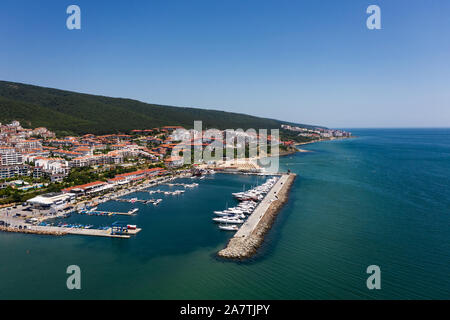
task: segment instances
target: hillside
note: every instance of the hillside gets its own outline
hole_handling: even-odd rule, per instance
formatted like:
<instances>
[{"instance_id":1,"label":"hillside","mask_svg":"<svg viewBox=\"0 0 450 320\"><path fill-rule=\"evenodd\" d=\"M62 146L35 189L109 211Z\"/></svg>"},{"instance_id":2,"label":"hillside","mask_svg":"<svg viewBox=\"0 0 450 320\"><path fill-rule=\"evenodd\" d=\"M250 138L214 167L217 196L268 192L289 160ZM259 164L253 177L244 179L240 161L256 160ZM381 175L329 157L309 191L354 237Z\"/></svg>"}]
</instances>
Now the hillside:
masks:
<instances>
[{"instance_id":1,"label":"hillside","mask_svg":"<svg viewBox=\"0 0 450 320\"><path fill-rule=\"evenodd\" d=\"M241 114L221 111L150 104L130 99L114 98L80 93L4 81L0 81L0 122L4 123L13 120L18 120L26 127L35 127L44 126L60 134L83 134L87 133L100 134L123 132L127 132L133 129L141 129L173 125L179 125L191 129L195 120L203 120L203 128L219 128L217 129L238 128L246 129L251 128L279 128L282 123L291 124L293 123ZM306 127L312 127L308 125L300 125Z\"/></svg>"}]
</instances>

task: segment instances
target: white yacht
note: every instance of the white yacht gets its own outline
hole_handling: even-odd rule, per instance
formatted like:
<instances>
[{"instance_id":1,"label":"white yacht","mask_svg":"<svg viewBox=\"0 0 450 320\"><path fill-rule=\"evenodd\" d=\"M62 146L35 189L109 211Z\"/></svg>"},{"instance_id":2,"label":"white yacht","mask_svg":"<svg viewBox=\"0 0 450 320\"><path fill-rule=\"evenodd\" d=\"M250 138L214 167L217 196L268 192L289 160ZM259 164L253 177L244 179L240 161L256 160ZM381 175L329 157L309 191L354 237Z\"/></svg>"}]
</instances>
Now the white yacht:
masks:
<instances>
[{"instance_id":1,"label":"white yacht","mask_svg":"<svg viewBox=\"0 0 450 320\"><path fill-rule=\"evenodd\" d=\"M216 217L218 218L213 218L213 221L221 223L232 224L243 224L244 222L244 220L240 219L232 218L220 217Z\"/></svg>"},{"instance_id":2,"label":"white yacht","mask_svg":"<svg viewBox=\"0 0 450 320\"><path fill-rule=\"evenodd\" d=\"M227 216L230 214L223 211L214 211L214 214L221 216Z\"/></svg>"},{"instance_id":3,"label":"white yacht","mask_svg":"<svg viewBox=\"0 0 450 320\"><path fill-rule=\"evenodd\" d=\"M219 229L229 231L235 231L239 230L239 227L236 225L228 225L224 224L226 225L218 225Z\"/></svg>"},{"instance_id":4,"label":"white yacht","mask_svg":"<svg viewBox=\"0 0 450 320\"><path fill-rule=\"evenodd\" d=\"M240 214L245 213L241 210L236 208L230 208L228 209L227 209L223 211L224 213L233 214Z\"/></svg>"}]
</instances>

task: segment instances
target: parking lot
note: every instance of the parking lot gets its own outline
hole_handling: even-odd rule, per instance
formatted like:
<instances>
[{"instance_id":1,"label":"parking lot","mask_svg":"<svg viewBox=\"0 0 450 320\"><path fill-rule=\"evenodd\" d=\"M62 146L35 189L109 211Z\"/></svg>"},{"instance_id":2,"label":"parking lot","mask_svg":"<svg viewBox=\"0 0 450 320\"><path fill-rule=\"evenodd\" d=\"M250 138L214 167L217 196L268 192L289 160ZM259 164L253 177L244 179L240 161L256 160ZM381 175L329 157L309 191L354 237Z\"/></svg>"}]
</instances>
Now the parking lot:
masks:
<instances>
[{"instance_id":1,"label":"parking lot","mask_svg":"<svg viewBox=\"0 0 450 320\"><path fill-rule=\"evenodd\" d=\"M35 209L28 205L17 205L17 206L5 208L0 209L0 226L5 226L16 227L23 226L31 222L29 219L34 218L38 218L43 216L47 216L50 214L50 210L41 210Z\"/></svg>"}]
</instances>

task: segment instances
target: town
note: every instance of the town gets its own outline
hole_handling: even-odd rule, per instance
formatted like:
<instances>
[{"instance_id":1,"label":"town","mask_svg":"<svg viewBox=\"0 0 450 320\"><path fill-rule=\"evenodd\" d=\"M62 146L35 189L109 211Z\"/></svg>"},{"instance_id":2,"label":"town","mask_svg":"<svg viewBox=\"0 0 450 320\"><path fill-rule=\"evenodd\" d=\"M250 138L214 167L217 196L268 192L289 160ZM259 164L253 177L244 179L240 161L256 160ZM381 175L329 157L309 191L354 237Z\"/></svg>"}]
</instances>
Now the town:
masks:
<instances>
[{"instance_id":1,"label":"town","mask_svg":"<svg viewBox=\"0 0 450 320\"><path fill-rule=\"evenodd\" d=\"M0 127L0 230L6 231L58 235L69 234L127 238L140 232L141 228L118 221L104 227L93 228L93 225L73 225L60 222L56 225L45 221L68 217L73 213L88 215L132 216L140 209L135 207L123 212L101 210L97 208L101 203L113 201L156 206L164 199L122 198L130 194L143 191L151 194L180 195L187 191L181 189L173 191L148 189L159 185L180 186L189 189L199 185L195 183L180 183L171 181L181 178L194 178L216 173L253 174L272 177L260 186L234 195L241 202L238 206L214 212L218 216L212 220L220 224L219 229L239 232L226 248L217 254L222 258L239 259L254 255L254 247L262 243L262 234L254 231L268 229L280 206L287 198L287 194L296 174L278 172L278 160L275 167L264 166L260 160L297 152L295 140L281 140L278 128L267 135L267 130L224 130L212 129L204 130L194 125L194 129L186 129L180 126L167 126L149 129L134 129L129 132L103 135L86 134L81 136L59 135L43 127L32 129L22 127L19 121L14 121ZM338 132L317 130L321 134L330 133L335 137ZM281 130L297 131L297 128L285 127ZM298 136L304 142L303 130ZM329 138L322 135L320 140ZM241 229L235 224L243 224ZM315 139L308 137L307 142Z\"/></svg>"},{"instance_id":2,"label":"town","mask_svg":"<svg viewBox=\"0 0 450 320\"><path fill-rule=\"evenodd\" d=\"M127 134L120 134L71 136L57 137L55 133L43 127L33 129L23 128L18 120L7 124L0 124L0 207L15 206L35 198L40 199L46 194L54 195L71 191L95 193L104 192L112 187L136 184L154 176L176 175L180 172L192 169L198 163L186 164L181 156L171 156L173 149L182 145L179 141L186 141L186 134L192 138L188 139L189 148L207 150L218 139L202 137L201 133L190 130L185 130L179 126L167 126L160 128L133 130ZM257 170L258 166L252 162L239 165L224 161L221 165L214 162L215 169L238 169ZM294 141L270 141L272 145L279 144L282 150L293 145ZM236 137L242 135L250 141L258 138L245 133L235 132ZM225 131L219 131L219 135L225 135ZM61 199L57 195L55 204ZM212 165L211 161L205 164ZM50 203L48 199L44 203Z\"/></svg>"},{"instance_id":3,"label":"town","mask_svg":"<svg viewBox=\"0 0 450 320\"><path fill-rule=\"evenodd\" d=\"M226 150L232 148L236 157L240 141L247 141L244 156L249 157L248 144L257 141L260 136L242 131L218 130L214 131L216 138L212 137L207 138L204 132L198 132L192 129L187 130L179 126L166 126L159 128L131 130L128 134L121 134L70 136L57 137L55 133L43 127L33 129L23 128L19 121L13 121L9 124L0 124L0 208L20 204L43 194L66 193L70 191L89 190L90 194L106 190L115 186L135 184L154 176L175 175L182 171L191 170L200 164L199 168L215 169L258 170L259 166L253 161L247 161L236 164L227 155L223 155L223 161L208 161L200 156L198 161L189 161L180 156L172 156L174 150L188 147L192 152L192 159L197 155L194 150L211 151L213 145L218 143ZM282 130L295 131L300 138L308 135L310 139L317 138L348 137L352 134L343 131L318 128L314 130L283 125ZM267 139L271 146L278 146L282 152L294 152L295 141L276 139L269 135ZM258 155L264 155L258 150Z\"/></svg>"},{"instance_id":4,"label":"town","mask_svg":"<svg viewBox=\"0 0 450 320\"><path fill-rule=\"evenodd\" d=\"M336 138L351 137L352 133L341 130L330 129L324 128L307 128L283 124L281 127L283 129L294 132L298 132L298 136L311 138L316 139L329 139Z\"/></svg>"}]
</instances>

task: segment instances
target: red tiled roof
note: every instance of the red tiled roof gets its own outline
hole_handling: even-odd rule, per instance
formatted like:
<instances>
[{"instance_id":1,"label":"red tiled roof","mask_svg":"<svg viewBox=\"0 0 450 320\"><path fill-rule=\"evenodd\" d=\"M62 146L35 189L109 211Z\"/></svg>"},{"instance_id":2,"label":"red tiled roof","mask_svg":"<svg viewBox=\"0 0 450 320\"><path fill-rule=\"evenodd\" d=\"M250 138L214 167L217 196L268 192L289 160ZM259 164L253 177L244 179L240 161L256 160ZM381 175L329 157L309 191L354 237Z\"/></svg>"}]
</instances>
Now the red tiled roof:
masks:
<instances>
[{"instance_id":1,"label":"red tiled roof","mask_svg":"<svg viewBox=\"0 0 450 320\"><path fill-rule=\"evenodd\" d=\"M62 190L65 192L69 192L74 189L88 189L86 188L107 184L104 182L100 181L96 181L94 182L82 185L75 186L64 189Z\"/></svg>"},{"instance_id":2,"label":"red tiled roof","mask_svg":"<svg viewBox=\"0 0 450 320\"><path fill-rule=\"evenodd\" d=\"M133 172L127 173L116 175L116 179L118 177L127 177L135 175L145 174L146 173L153 172L163 169L161 168L154 168L150 169L140 170Z\"/></svg>"},{"instance_id":3,"label":"red tiled roof","mask_svg":"<svg viewBox=\"0 0 450 320\"><path fill-rule=\"evenodd\" d=\"M65 154L80 155L82 154L76 152L63 150L59 149L54 151L55 152Z\"/></svg>"},{"instance_id":4,"label":"red tiled roof","mask_svg":"<svg viewBox=\"0 0 450 320\"><path fill-rule=\"evenodd\" d=\"M123 177L117 177L113 178L107 180L109 181L113 181L113 182L122 180L126 179Z\"/></svg>"},{"instance_id":5,"label":"red tiled roof","mask_svg":"<svg viewBox=\"0 0 450 320\"><path fill-rule=\"evenodd\" d=\"M170 157L166 159L165 158L165 162L171 162L180 160L184 159L182 157L178 157L172 156L174 157Z\"/></svg>"}]
</instances>

